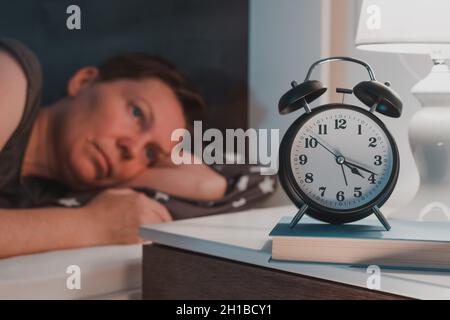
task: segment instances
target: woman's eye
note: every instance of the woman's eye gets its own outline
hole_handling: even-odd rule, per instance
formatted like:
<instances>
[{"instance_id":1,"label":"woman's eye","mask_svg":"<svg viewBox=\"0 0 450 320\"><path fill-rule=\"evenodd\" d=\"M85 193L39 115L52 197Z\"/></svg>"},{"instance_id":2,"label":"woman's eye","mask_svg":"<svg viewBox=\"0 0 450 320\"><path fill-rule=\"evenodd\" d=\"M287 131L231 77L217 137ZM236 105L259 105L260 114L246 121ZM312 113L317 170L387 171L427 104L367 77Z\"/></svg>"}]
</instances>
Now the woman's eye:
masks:
<instances>
[{"instance_id":1,"label":"woman's eye","mask_svg":"<svg viewBox=\"0 0 450 320\"><path fill-rule=\"evenodd\" d=\"M144 115L140 107L136 106L133 106L132 109L132 113L134 117L142 119Z\"/></svg>"}]
</instances>

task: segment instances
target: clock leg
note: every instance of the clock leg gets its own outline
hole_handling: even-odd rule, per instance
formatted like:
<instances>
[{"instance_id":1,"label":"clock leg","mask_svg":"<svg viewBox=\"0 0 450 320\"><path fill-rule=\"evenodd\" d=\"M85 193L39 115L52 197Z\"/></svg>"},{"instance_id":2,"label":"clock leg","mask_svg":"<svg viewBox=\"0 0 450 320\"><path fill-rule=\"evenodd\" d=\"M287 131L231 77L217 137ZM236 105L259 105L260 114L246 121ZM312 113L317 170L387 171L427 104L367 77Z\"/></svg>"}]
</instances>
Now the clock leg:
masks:
<instances>
[{"instance_id":1,"label":"clock leg","mask_svg":"<svg viewBox=\"0 0 450 320\"><path fill-rule=\"evenodd\" d=\"M305 213L308 208L308 205L304 204L299 210L292 220L290 224L290 228L293 228L298 223Z\"/></svg>"},{"instance_id":2,"label":"clock leg","mask_svg":"<svg viewBox=\"0 0 450 320\"><path fill-rule=\"evenodd\" d=\"M391 227L387 220L381 212L377 206L374 206L373 209L373 211L376 216L380 222L385 228L388 232L391 228Z\"/></svg>"}]
</instances>

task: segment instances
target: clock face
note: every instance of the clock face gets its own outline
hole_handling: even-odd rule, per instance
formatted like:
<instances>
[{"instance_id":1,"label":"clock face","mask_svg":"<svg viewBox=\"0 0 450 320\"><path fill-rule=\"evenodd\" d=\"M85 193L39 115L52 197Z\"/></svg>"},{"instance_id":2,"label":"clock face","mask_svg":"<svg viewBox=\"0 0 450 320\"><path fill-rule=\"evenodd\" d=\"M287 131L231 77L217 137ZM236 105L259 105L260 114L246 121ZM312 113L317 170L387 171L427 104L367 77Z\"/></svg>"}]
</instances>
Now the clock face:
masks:
<instances>
[{"instance_id":1,"label":"clock face","mask_svg":"<svg viewBox=\"0 0 450 320\"><path fill-rule=\"evenodd\" d=\"M330 209L334 211L346 211L357 210L375 201L384 191L391 180L397 159L393 149L395 145L381 125L379 120L364 110L355 107L353 108L322 108L320 112L315 112L307 117L293 138L290 153L290 166L297 188L312 202L319 208Z\"/></svg>"}]
</instances>

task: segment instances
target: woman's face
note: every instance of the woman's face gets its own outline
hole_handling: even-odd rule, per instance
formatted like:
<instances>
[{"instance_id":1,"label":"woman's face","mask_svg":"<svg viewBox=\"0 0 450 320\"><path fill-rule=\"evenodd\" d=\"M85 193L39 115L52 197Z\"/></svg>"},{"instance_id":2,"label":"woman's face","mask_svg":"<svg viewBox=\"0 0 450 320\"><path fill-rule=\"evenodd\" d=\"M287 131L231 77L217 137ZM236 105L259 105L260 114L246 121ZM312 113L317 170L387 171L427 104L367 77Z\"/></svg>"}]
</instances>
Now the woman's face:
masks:
<instances>
[{"instance_id":1,"label":"woman's face","mask_svg":"<svg viewBox=\"0 0 450 320\"><path fill-rule=\"evenodd\" d=\"M58 135L56 152L64 182L77 189L84 189L117 185L135 177L142 172L152 164L170 156L171 149L177 142L171 142L171 134L176 128L185 128L185 120L180 102L170 87L156 77L142 80L133 80L123 79L102 83L86 81L73 86L69 85L69 96L68 105L57 119Z\"/></svg>"}]
</instances>

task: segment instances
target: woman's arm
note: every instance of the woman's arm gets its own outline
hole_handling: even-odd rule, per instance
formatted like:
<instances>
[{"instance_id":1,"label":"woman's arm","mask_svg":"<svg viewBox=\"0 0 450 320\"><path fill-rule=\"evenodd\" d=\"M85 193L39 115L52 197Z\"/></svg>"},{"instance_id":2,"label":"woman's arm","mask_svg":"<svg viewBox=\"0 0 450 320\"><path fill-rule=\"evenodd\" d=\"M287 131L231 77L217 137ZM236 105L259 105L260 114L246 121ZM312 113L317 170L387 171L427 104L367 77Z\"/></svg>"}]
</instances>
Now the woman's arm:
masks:
<instances>
[{"instance_id":1,"label":"woman's arm","mask_svg":"<svg viewBox=\"0 0 450 320\"><path fill-rule=\"evenodd\" d=\"M227 182L225 178L206 165L202 164L183 164L177 165L173 164L170 157L163 162L154 167L148 169L132 180L126 183L126 187L146 187L164 192L184 198L203 201L211 201L220 199L224 196L227 188Z\"/></svg>"},{"instance_id":2,"label":"woman's arm","mask_svg":"<svg viewBox=\"0 0 450 320\"><path fill-rule=\"evenodd\" d=\"M95 233L89 220L83 209L65 208L46 208L44 209L0 209L0 258L36 253L45 251L88 246L96 244L98 242L95 237Z\"/></svg>"},{"instance_id":3,"label":"woman's arm","mask_svg":"<svg viewBox=\"0 0 450 320\"><path fill-rule=\"evenodd\" d=\"M165 222L171 220L170 214L164 206L140 193L125 189L119 190L106 190L99 195L85 207L77 208L50 208L28 209L0 209L0 258L29 254L47 251L110 244L128 244L140 242L138 231L139 225Z\"/></svg>"},{"instance_id":4,"label":"woman's arm","mask_svg":"<svg viewBox=\"0 0 450 320\"><path fill-rule=\"evenodd\" d=\"M209 201L218 200L224 196L227 186L226 179L205 165L181 165L174 168L152 168L147 170L131 181L126 184L130 187L146 187L168 193L172 195L194 200Z\"/></svg>"},{"instance_id":5,"label":"woman's arm","mask_svg":"<svg viewBox=\"0 0 450 320\"><path fill-rule=\"evenodd\" d=\"M0 152L18 125L20 121L25 105L27 80L26 79L25 74L17 61L8 53L0 48L0 131Z\"/></svg>"}]
</instances>

